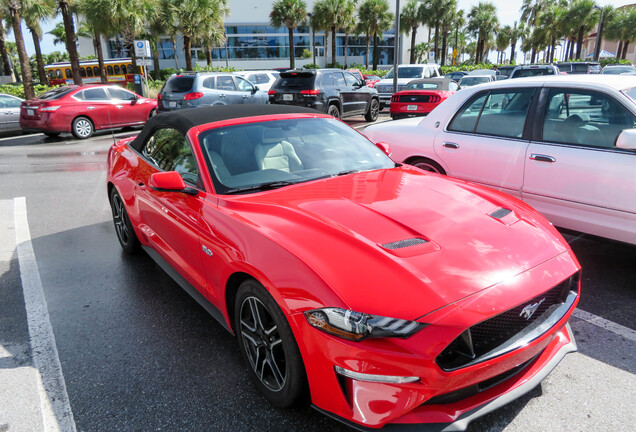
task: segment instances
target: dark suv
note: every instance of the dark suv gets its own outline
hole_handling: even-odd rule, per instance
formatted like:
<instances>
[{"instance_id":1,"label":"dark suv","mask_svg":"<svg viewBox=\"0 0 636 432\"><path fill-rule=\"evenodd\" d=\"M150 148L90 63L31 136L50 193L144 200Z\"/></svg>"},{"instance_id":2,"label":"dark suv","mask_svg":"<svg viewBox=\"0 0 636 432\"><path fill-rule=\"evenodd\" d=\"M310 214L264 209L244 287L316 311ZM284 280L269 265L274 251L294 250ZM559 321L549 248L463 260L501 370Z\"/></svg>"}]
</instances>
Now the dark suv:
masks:
<instances>
[{"instance_id":1,"label":"dark suv","mask_svg":"<svg viewBox=\"0 0 636 432\"><path fill-rule=\"evenodd\" d=\"M377 119L379 112L379 99L377 90L366 86L365 83L351 73L338 69L320 69L318 70L294 70L282 72L269 91L269 99L270 103L309 107L333 116L337 118L358 115L364 115L367 121L372 122Z\"/></svg>"}]
</instances>

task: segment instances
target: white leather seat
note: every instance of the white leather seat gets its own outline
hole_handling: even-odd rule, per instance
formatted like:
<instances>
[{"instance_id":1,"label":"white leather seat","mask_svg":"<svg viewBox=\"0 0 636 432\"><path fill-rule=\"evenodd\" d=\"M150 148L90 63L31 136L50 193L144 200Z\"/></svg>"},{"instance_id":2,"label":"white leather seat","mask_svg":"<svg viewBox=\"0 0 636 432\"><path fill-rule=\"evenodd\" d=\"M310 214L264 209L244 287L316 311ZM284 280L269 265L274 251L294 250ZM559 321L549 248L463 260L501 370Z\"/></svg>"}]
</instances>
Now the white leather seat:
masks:
<instances>
[{"instance_id":1,"label":"white leather seat","mask_svg":"<svg viewBox=\"0 0 636 432\"><path fill-rule=\"evenodd\" d=\"M287 172L293 172L303 169L303 165L300 159L297 155L291 143L283 139L282 135L279 130L272 130L266 129L263 134L263 138L262 143L257 144L255 148L255 157L260 170L271 169L275 169Z\"/></svg>"}]
</instances>

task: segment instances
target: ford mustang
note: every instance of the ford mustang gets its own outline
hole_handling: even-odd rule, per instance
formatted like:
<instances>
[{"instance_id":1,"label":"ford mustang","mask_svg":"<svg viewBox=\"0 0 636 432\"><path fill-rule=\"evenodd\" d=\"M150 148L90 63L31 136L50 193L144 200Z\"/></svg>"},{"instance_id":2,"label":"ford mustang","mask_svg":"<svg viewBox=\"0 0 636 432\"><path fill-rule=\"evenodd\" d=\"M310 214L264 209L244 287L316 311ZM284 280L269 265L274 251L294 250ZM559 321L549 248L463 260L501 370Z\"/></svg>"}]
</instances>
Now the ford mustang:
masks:
<instances>
[{"instance_id":1,"label":"ford mustang","mask_svg":"<svg viewBox=\"0 0 636 432\"><path fill-rule=\"evenodd\" d=\"M523 202L494 190L391 161L388 144L373 144L361 134L335 118L304 108L275 105L206 107L153 116L138 136L120 141L109 149L107 187L117 237L125 252L132 253L142 248L235 337L257 389L276 406L286 407L310 401L315 408L357 429L406 428L426 422L432 429L464 430L470 421L505 404L535 387L576 345L567 322L579 299L580 267L569 246L547 220Z\"/></svg>"}]
</instances>

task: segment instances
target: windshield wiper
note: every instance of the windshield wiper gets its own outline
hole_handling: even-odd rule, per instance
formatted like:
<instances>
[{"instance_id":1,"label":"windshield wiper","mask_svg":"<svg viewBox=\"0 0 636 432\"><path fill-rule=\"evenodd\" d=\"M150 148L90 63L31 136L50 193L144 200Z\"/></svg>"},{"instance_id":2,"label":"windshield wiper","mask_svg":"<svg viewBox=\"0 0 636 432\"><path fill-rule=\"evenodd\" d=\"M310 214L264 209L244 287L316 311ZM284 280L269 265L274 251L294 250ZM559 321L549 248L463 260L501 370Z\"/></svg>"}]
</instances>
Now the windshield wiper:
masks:
<instances>
[{"instance_id":1,"label":"windshield wiper","mask_svg":"<svg viewBox=\"0 0 636 432\"><path fill-rule=\"evenodd\" d=\"M334 177L346 175L354 173L360 172L363 170L357 169L352 169L348 170L345 170L341 171L336 174L332 175L332 177Z\"/></svg>"},{"instance_id":2,"label":"windshield wiper","mask_svg":"<svg viewBox=\"0 0 636 432\"><path fill-rule=\"evenodd\" d=\"M229 189L224 194L233 194L251 191L263 191L275 189L286 186L295 184L301 181L271 181L273 182L268 182L257 185L248 186L239 188Z\"/></svg>"}]
</instances>

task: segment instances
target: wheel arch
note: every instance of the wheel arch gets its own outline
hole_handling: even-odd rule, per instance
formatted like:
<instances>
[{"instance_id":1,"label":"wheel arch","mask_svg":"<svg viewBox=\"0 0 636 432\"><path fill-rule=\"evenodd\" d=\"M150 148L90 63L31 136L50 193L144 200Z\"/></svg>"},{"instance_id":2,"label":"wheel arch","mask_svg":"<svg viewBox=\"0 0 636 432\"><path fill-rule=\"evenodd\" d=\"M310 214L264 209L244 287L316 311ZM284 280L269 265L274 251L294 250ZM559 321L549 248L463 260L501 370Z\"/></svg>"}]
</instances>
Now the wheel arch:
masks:
<instances>
[{"instance_id":1,"label":"wheel arch","mask_svg":"<svg viewBox=\"0 0 636 432\"><path fill-rule=\"evenodd\" d=\"M411 156L404 160L404 163L412 165L419 160L422 160L437 166L441 169L441 173L448 176L448 171L446 167L439 161L430 157L421 155L415 155Z\"/></svg>"},{"instance_id":2,"label":"wheel arch","mask_svg":"<svg viewBox=\"0 0 636 432\"><path fill-rule=\"evenodd\" d=\"M86 113L82 112L82 113L76 115L72 118L71 123L70 122L71 126L70 128L72 132L73 127L73 123L79 118L85 118L91 122L94 131L98 130L98 129L95 122L92 118L91 116Z\"/></svg>"}]
</instances>

